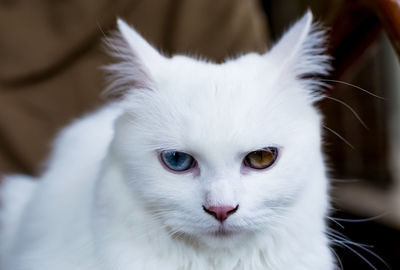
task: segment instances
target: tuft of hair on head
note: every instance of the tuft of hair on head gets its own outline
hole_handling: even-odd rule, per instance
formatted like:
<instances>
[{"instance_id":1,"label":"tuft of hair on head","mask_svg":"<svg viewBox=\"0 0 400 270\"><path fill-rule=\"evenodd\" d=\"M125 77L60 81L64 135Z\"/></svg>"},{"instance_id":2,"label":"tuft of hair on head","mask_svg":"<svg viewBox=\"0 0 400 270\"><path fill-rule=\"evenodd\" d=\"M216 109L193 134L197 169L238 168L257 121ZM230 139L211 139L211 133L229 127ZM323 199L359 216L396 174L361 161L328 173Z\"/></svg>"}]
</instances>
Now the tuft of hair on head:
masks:
<instances>
[{"instance_id":1,"label":"tuft of hair on head","mask_svg":"<svg viewBox=\"0 0 400 270\"><path fill-rule=\"evenodd\" d=\"M327 45L327 31L318 23L313 22L313 15L309 9L282 37L273 47L267 55L279 64L280 74L295 74L296 78L300 81L309 92L315 102L323 97L323 89L327 87L319 78L327 76L331 70L331 57L326 53Z\"/></svg>"},{"instance_id":2,"label":"tuft of hair on head","mask_svg":"<svg viewBox=\"0 0 400 270\"><path fill-rule=\"evenodd\" d=\"M153 73L156 68L163 64L166 58L162 55L152 46L133 28L121 19L117 19L118 30L113 32L111 36L104 39L105 44L108 52L117 62L104 67L108 81L108 85L102 93L103 97L114 97L119 98L123 96L133 89L137 89L154 90L155 86L154 77Z\"/></svg>"}]
</instances>

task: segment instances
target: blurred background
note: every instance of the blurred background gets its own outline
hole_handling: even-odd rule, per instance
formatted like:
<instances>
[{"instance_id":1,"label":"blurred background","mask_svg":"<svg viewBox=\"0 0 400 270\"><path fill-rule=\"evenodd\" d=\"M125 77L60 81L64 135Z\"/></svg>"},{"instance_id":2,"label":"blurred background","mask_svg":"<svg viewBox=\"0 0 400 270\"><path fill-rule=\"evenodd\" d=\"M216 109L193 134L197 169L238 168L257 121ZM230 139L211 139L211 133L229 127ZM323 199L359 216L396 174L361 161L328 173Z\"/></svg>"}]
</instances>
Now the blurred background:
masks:
<instances>
[{"instance_id":1,"label":"blurred background","mask_svg":"<svg viewBox=\"0 0 400 270\"><path fill-rule=\"evenodd\" d=\"M166 54L185 53L201 56L219 62L228 57L251 51L263 52L273 44L289 26L309 8L329 31L328 51L333 55L334 72L323 80L330 85L326 99L317 104L325 116L325 150L332 180L333 215L329 220L333 234L338 234L333 246L345 269L394 269L400 269L400 74L399 62L400 42L400 0L191 0L76 0L62 1L40 0L0 0L0 174L21 173L36 175L41 171L55 135L60 128L79 116L96 108L107 101L99 97L106 84L100 67L112 61L103 50L102 38L115 28L115 17L121 17L131 24L153 44ZM341 243L344 237L367 246L356 246L351 242ZM386 261L386 265L377 256Z\"/></svg>"}]
</instances>

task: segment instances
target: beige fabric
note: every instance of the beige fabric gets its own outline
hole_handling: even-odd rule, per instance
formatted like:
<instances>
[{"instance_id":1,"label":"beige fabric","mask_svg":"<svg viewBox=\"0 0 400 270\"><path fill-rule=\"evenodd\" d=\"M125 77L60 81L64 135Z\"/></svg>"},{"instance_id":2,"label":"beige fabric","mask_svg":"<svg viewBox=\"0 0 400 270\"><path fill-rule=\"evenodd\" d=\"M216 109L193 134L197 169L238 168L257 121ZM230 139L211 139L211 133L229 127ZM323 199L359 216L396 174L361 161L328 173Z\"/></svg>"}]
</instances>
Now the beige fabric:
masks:
<instances>
[{"instance_id":1,"label":"beige fabric","mask_svg":"<svg viewBox=\"0 0 400 270\"><path fill-rule=\"evenodd\" d=\"M116 15L123 17L156 46L168 54L176 52L188 52L219 61L229 56L249 51L264 51L267 41L266 21L255 0L201 0L84 0L55 1L47 0L37 0L13 1L0 1L0 173L19 172L34 174L40 171L40 167L49 151L52 139L58 130L73 119L105 102L99 98L99 94L105 86L102 73L99 67L111 61L101 46L102 31L106 32L114 27Z\"/></svg>"}]
</instances>

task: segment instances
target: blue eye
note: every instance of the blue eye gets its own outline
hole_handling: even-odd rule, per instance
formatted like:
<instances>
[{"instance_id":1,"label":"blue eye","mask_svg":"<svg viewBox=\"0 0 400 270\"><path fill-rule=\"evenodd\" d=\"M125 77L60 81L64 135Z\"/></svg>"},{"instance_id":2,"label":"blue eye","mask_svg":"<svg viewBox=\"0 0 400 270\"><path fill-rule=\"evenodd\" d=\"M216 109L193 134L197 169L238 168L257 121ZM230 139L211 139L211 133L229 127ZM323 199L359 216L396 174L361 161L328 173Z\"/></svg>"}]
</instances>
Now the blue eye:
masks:
<instances>
[{"instance_id":1,"label":"blue eye","mask_svg":"<svg viewBox=\"0 0 400 270\"><path fill-rule=\"evenodd\" d=\"M160 156L161 160L167 168L173 171L179 172L183 172L188 170L194 167L195 165L195 159L191 156L188 154L182 152L165 150L167 151L161 151Z\"/></svg>"}]
</instances>

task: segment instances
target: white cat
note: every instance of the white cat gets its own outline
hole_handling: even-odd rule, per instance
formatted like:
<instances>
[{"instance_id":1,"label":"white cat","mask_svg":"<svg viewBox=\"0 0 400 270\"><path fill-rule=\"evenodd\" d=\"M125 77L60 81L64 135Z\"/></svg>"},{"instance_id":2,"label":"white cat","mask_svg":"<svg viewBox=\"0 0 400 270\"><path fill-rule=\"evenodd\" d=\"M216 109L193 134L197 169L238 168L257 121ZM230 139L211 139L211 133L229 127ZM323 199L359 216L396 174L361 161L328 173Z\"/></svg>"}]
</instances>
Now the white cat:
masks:
<instances>
[{"instance_id":1,"label":"white cat","mask_svg":"<svg viewBox=\"0 0 400 270\"><path fill-rule=\"evenodd\" d=\"M312 22L312 16L309 12L297 22L269 52L263 55L250 53L218 65L184 56L164 57L124 22L118 21L120 37L111 44L120 63L109 68L114 74L114 81L110 86L124 96L121 100L75 122L64 130L56 141L47 169L36 182L24 176L9 176L2 187L0 270L156 270L255 269L282 270L333 270L335 265L329 246L324 218L328 208L328 185L321 148L321 115L312 104L321 97L320 83L307 74L327 74L329 58L323 52L324 35Z\"/></svg>"}]
</instances>

